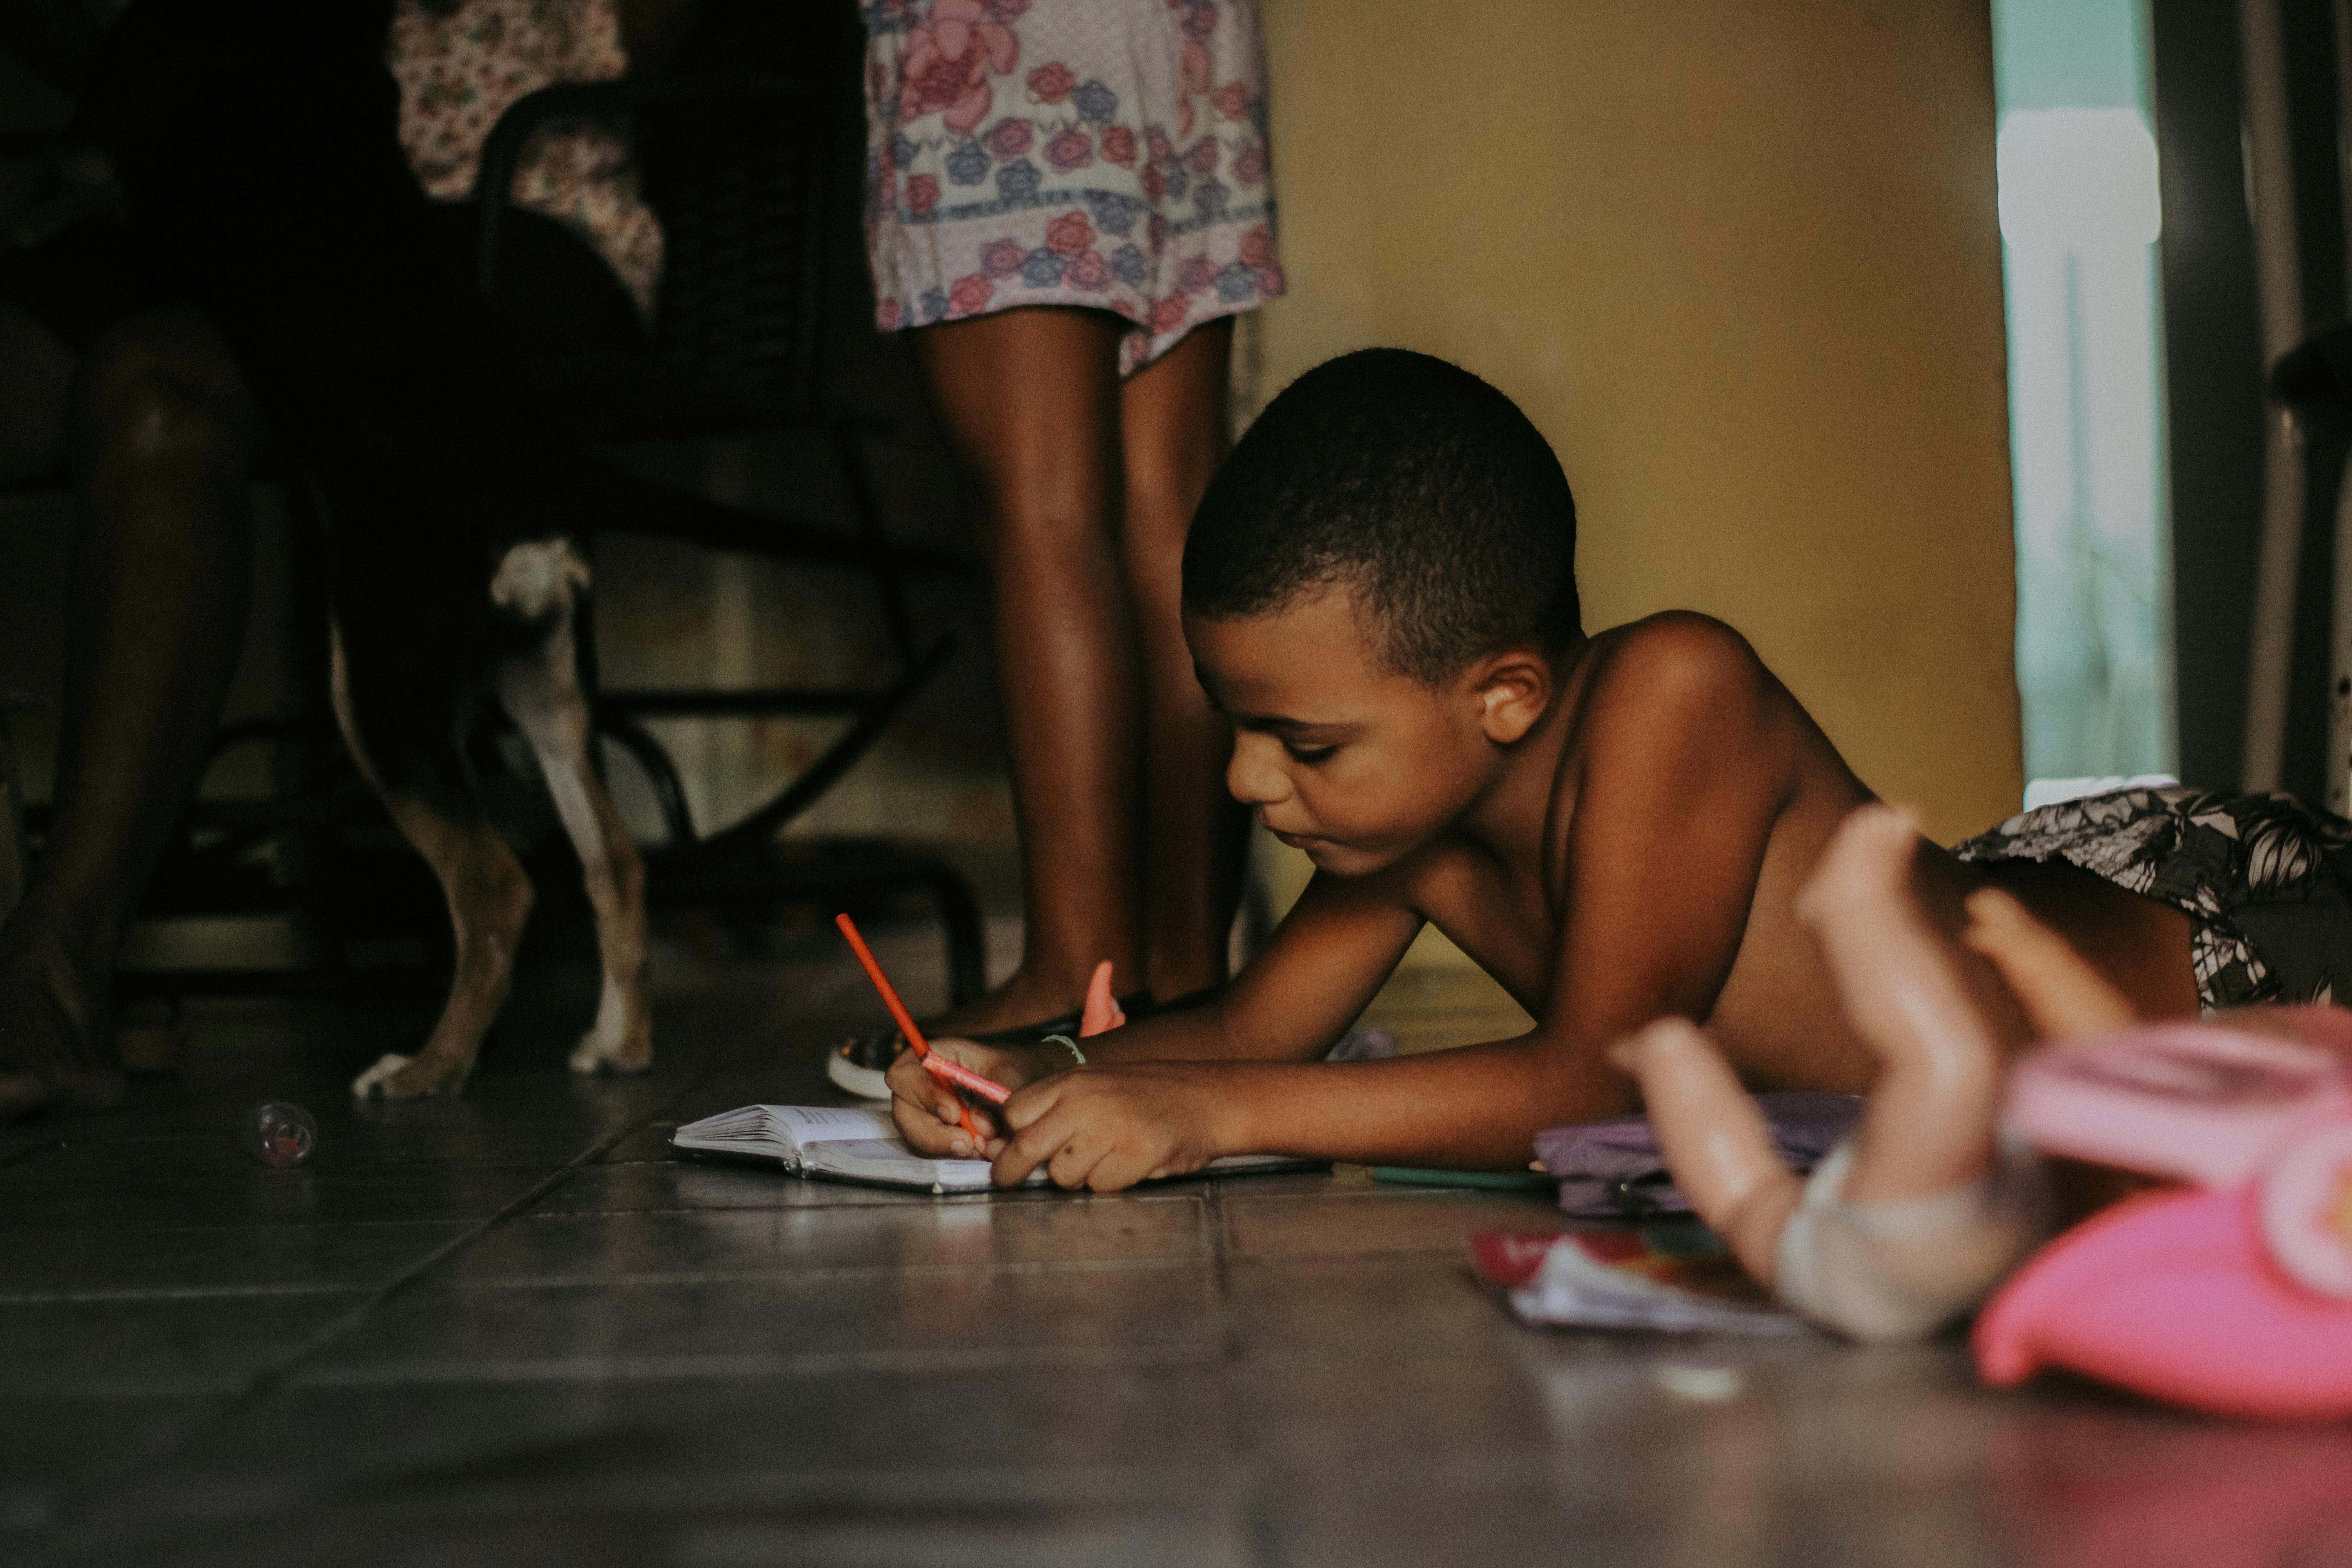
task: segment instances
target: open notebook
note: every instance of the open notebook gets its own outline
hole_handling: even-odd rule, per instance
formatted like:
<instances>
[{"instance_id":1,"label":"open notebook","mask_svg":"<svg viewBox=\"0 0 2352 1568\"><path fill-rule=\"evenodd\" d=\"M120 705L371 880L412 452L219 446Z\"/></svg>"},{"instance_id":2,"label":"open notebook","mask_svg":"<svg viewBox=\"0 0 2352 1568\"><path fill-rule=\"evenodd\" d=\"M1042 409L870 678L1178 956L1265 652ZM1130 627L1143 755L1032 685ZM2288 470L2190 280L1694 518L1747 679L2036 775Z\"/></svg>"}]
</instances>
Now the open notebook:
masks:
<instances>
[{"instance_id":1,"label":"open notebook","mask_svg":"<svg viewBox=\"0 0 2352 1568\"><path fill-rule=\"evenodd\" d=\"M898 1137L887 1113L862 1108L752 1105L683 1125L671 1135L671 1146L677 1151L776 1163L796 1174L871 1184L941 1194L982 1192L992 1189L989 1162L974 1159L934 1159L913 1153ZM1194 1174L1251 1173L1322 1169L1324 1163L1275 1155L1244 1155L1222 1158ZM1049 1178L1040 1169L1026 1184L1047 1185Z\"/></svg>"}]
</instances>

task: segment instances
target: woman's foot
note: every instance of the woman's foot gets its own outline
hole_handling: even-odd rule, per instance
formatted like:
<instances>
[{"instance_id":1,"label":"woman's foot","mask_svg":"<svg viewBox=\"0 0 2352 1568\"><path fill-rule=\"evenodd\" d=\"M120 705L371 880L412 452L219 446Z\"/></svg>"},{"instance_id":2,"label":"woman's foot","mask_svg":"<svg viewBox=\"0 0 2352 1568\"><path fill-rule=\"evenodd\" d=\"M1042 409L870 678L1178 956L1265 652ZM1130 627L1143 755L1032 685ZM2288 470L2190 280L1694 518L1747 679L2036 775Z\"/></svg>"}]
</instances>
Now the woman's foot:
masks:
<instances>
[{"instance_id":1,"label":"woman's foot","mask_svg":"<svg viewBox=\"0 0 2352 1568\"><path fill-rule=\"evenodd\" d=\"M121 1100L124 1077L114 1057L111 993L103 973L76 961L51 932L21 936L12 931L0 950L0 1123L47 1110L70 1111L104 1110Z\"/></svg>"},{"instance_id":2,"label":"woman's foot","mask_svg":"<svg viewBox=\"0 0 2352 1568\"><path fill-rule=\"evenodd\" d=\"M1055 1033L1077 1034L1088 987L1084 976L1064 1000L1063 988L1031 982L1024 969L974 1001L918 1022L927 1038L953 1037L1001 1043L1005 1037L1037 1038ZM849 1093L875 1100L892 1098L885 1081L888 1068L906 1044L898 1030L886 1024L837 1047L826 1061L828 1080ZM1139 995L1119 999L1132 1012L1143 1004Z\"/></svg>"},{"instance_id":3,"label":"woman's foot","mask_svg":"<svg viewBox=\"0 0 2352 1568\"><path fill-rule=\"evenodd\" d=\"M1083 1008L1090 975L1086 970L1057 983L1032 978L1024 969L979 997L919 1022L927 1036L980 1038L1077 1016Z\"/></svg>"}]
</instances>

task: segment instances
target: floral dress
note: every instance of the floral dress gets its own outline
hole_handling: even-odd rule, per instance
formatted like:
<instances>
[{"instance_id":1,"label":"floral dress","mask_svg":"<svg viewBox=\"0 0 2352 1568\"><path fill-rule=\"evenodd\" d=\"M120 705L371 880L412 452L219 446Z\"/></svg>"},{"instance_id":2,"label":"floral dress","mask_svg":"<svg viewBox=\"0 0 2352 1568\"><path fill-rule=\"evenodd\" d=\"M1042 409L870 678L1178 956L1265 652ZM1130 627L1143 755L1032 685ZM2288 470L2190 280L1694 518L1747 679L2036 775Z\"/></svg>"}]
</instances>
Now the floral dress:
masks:
<instances>
[{"instance_id":1,"label":"floral dress","mask_svg":"<svg viewBox=\"0 0 2352 1568\"><path fill-rule=\"evenodd\" d=\"M2172 905L2190 917L2192 971L2206 1011L2261 1003L2352 1001L2352 823L2284 795L2231 795L2177 787L2126 789L2039 807L1953 847L1956 857L1972 862L2062 859L2127 890Z\"/></svg>"},{"instance_id":2,"label":"floral dress","mask_svg":"<svg viewBox=\"0 0 2352 1568\"><path fill-rule=\"evenodd\" d=\"M1268 158L1264 64L1255 0L865 0L868 134L866 226L879 328L887 332L1025 305L1089 306L1114 311L1132 324L1121 343L1122 375L1155 360L1199 322L1250 309L1282 293Z\"/></svg>"},{"instance_id":3,"label":"floral dress","mask_svg":"<svg viewBox=\"0 0 2352 1568\"><path fill-rule=\"evenodd\" d=\"M412 168L428 195L458 202L472 196L482 145L498 119L518 98L554 83L604 80L621 76L626 68L614 0L463 0L446 16L414 0L398 0L384 58L401 90L400 139ZM639 194L627 140L609 127L558 122L543 129L524 153L514 178L512 202L566 224L590 244L619 277L643 313L650 313L662 261L663 237L656 217Z\"/></svg>"}]
</instances>

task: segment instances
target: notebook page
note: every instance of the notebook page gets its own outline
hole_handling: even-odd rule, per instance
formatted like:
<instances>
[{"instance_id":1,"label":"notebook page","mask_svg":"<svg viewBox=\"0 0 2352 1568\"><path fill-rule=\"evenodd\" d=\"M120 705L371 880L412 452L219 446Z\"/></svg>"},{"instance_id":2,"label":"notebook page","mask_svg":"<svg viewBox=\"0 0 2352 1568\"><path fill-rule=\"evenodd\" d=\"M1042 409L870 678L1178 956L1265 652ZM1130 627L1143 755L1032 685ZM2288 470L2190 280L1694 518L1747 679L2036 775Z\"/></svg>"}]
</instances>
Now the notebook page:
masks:
<instances>
[{"instance_id":1,"label":"notebook page","mask_svg":"<svg viewBox=\"0 0 2352 1568\"><path fill-rule=\"evenodd\" d=\"M861 1107L761 1106L772 1127L803 1147L817 1142L859 1140L895 1141L898 1132L888 1114Z\"/></svg>"},{"instance_id":2,"label":"notebook page","mask_svg":"<svg viewBox=\"0 0 2352 1568\"><path fill-rule=\"evenodd\" d=\"M872 1179L895 1179L919 1184L943 1183L951 1189L991 1186L991 1163L984 1160L928 1157L912 1152L900 1141L894 1140L834 1141L830 1151L870 1165L856 1173ZM1048 1180L1041 1170L1033 1179L1039 1181ZM829 1163L820 1163L820 1168L831 1168Z\"/></svg>"}]
</instances>

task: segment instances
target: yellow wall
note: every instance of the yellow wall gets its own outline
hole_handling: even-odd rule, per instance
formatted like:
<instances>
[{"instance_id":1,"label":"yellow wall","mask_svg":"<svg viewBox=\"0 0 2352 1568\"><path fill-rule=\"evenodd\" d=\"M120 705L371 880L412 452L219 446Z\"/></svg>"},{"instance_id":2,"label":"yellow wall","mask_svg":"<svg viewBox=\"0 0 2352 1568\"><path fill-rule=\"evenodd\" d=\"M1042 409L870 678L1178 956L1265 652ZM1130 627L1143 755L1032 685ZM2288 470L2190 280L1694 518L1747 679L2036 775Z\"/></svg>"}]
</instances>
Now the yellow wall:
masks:
<instances>
[{"instance_id":1,"label":"yellow wall","mask_svg":"<svg viewBox=\"0 0 2352 1568\"><path fill-rule=\"evenodd\" d=\"M1580 573L1590 629L1675 605L1714 613L1743 630L1873 788L1919 807L1930 833L1949 841L2015 811L2021 786L2020 728L2011 660L2013 592L1988 7L1978 0L1265 0L1283 254L1291 294L1263 315L1263 384L1269 393L1332 353L1375 342L1419 348L1469 366L1517 400L1559 451L1580 505Z\"/></svg>"}]
</instances>

